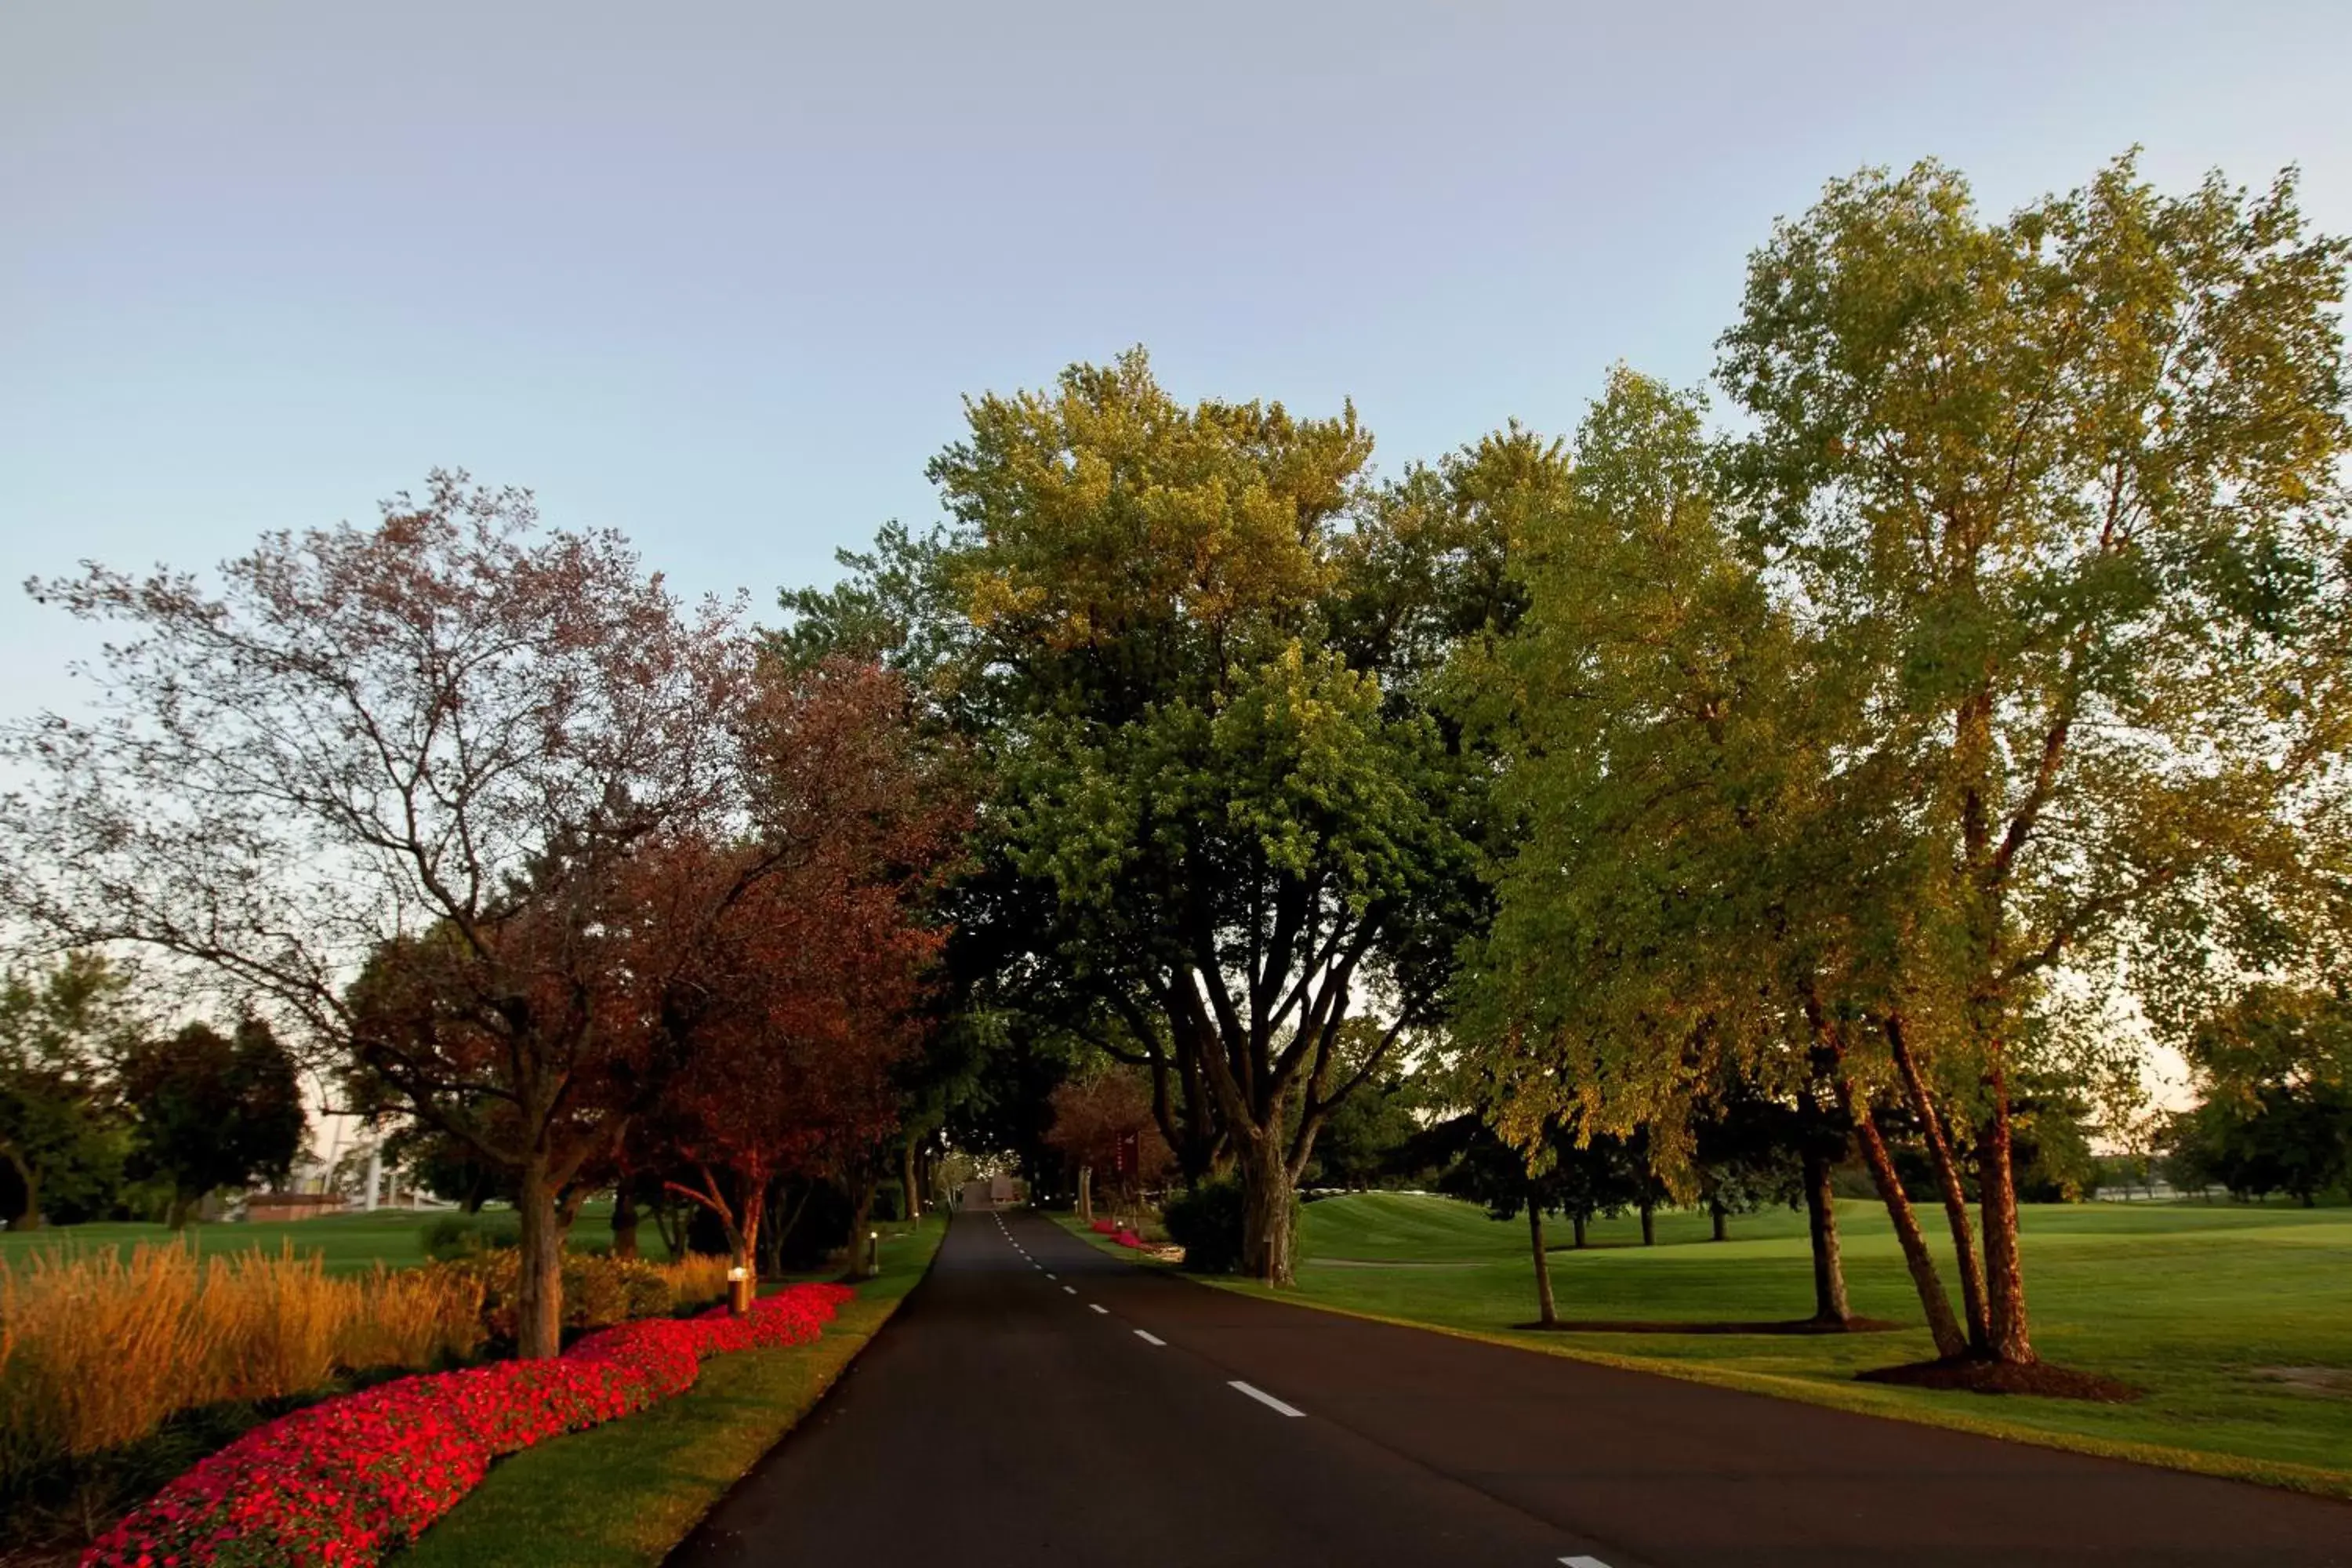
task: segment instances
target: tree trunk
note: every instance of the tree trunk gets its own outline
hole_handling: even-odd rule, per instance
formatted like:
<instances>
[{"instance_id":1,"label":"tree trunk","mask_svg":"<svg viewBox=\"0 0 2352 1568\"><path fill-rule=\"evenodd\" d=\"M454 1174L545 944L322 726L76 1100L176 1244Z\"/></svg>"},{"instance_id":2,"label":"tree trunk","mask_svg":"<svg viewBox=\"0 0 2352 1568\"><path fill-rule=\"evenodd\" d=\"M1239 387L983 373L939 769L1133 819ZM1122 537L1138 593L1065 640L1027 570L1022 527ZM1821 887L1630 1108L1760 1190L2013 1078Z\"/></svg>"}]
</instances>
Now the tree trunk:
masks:
<instances>
[{"instance_id":1,"label":"tree trunk","mask_svg":"<svg viewBox=\"0 0 2352 1568\"><path fill-rule=\"evenodd\" d=\"M1077 1189L1077 1216L1082 1223L1091 1224L1093 1219L1091 1179L1091 1164L1082 1163L1078 1168Z\"/></svg>"},{"instance_id":2,"label":"tree trunk","mask_svg":"<svg viewBox=\"0 0 2352 1568\"><path fill-rule=\"evenodd\" d=\"M1647 1247L1655 1246L1654 1215L1654 1205L1652 1200L1645 1198L1639 1205L1639 1215L1641 1226L1642 1245Z\"/></svg>"},{"instance_id":3,"label":"tree trunk","mask_svg":"<svg viewBox=\"0 0 2352 1568\"><path fill-rule=\"evenodd\" d=\"M9 1222L8 1229L13 1232L26 1232L39 1229L42 1223L39 1197L38 1177L33 1164L13 1150L0 1151L16 1174L25 1194L25 1206L21 1215Z\"/></svg>"},{"instance_id":4,"label":"tree trunk","mask_svg":"<svg viewBox=\"0 0 2352 1568\"><path fill-rule=\"evenodd\" d=\"M1589 1215L1580 1211L1571 1215L1573 1243L1575 1249L1585 1249L1588 1246L1588 1232Z\"/></svg>"},{"instance_id":5,"label":"tree trunk","mask_svg":"<svg viewBox=\"0 0 2352 1568\"><path fill-rule=\"evenodd\" d=\"M745 1315L756 1295L760 1269L758 1258L766 1195L765 1180L746 1181L740 1224L734 1227L734 1268L742 1270L740 1282L730 1281L730 1306L736 1315Z\"/></svg>"},{"instance_id":6,"label":"tree trunk","mask_svg":"<svg viewBox=\"0 0 2352 1568\"><path fill-rule=\"evenodd\" d=\"M613 1237L612 1254L615 1258L635 1259L640 1257L638 1236L640 1218L635 1194L630 1184L625 1181L616 1188L614 1205L611 1222Z\"/></svg>"},{"instance_id":7,"label":"tree trunk","mask_svg":"<svg viewBox=\"0 0 2352 1568\"><path fill-rule=\"evenodd\" d=\"M864 1279L876 1182L870 1174L860 1176L856 1188L846 1252L846 1276L852 1279Z\"/></svg>"},{"instance_id":8,"label":"tree trunk","mask_svg":"<svg viewBox=\"0 0 2352 1568\"><path fill-rule=\"evenodd\" d=\"M536 1151L522 1164L518 1212L520 1227L517 1324L517 1354L520 1359L546 1359L560 1353L562 1303L561 1268L564 1237L548 1158Z\"/></svg>"},{"instance_id":9,"label":"tree trunk","mask_svg":"<svg viewBox=\"0 0 2352 1568\"><path fill-rule=\"evenodd\" d=\"M1930 1154L1952 1237L1960 1276L1963 1307L1972 1353L1984 1354L1989 1351L1989 1321L1985 1283L1969 1220L1964 1187L1945 1131L1908 1045L1900 1017L1889 1016L1884 1027L1893 1056Z\"/></svg>"},{"instance_id":10,"label":"tree trunk","mask_svg":"<svg viewBox=\"0 0 2352 1568\"><path fill-rule=\"evenodd\" d=\"M1950 1360L1968 1353L1969 1342L1953 1312L1914 1212L1895 1169L1890 1153L1865 1102L1854 1095L1850 1079L1840 1078L1837 1087L1839 1100L1847 1110L1874 1181L1898 1238L1940 1358Z\"/></svg>"},{"instance_id":11,"label":"tree trunk","mask_svg":"<svg viewBox=\"0 0 2352 1568\"><path fill-rule=\"evenodd\" d=\"M1261 1136L1243 1139L1240 1143L1244 1207L1243 1267L1244 1272L1270 1286L1286 1287L1294 1283L1291 1225L1292 1181L1277 1123Z\"/></svg>"},{"instance_id":12,"label":"tree trunk","mask_svg":"<svg viewBox=\"0 0 2352 1568\"><path fill-rule=\"evenodd\" d=\"M920 1193L917 1180L917 1164L914 1138L909 1137L901 1145L902 1217L909 1222L920 1220L922 1212Z\"/></svg>"},{"instance_id":13,"label":"tree trunk","mask_svg":"<svg viewBox=\"0 0 2352 1568\"><path fill-rule=\"evenodd\" d=\"M1814 1322L1845 1324L1851 1317L1843 1269L1832 1183L1831 1162L1824 1152L1809 1147L1803 1154L1803 1171L1816 1304Z\"/></svg>"},{"instance_id":14,"label":"tree trunk","mask_svg":"<svg viewBox=\"0 0 2352 1568\"><path fill-rule=\"evenodd\" d=\"M1531 1201L1528 1206L1532 1254L1539 1306L1539 1321L1545 1328L1556 1325L1558 1319L1551 1279L1549 1268L1540 1205Z\"/></svg>"},{"instance_id":15,"label":"tree trunk","mask_svg":"<svg viewBox=\"0 0 2352 1568\"><path fill-rule=\"evenodd\" d=\"M1717 1242L1727 1241L1727 1210L1718 1203L1710 1202L1710 1212L1712 1226L1711 1240Z\"/></svg>"},{"instance_id":16,"label":"tree trunk","mask_svg":"<svg viewBox=\"0 0 2352 1568\"><path fill-rule=\"evenodd\" d=\"M2038 1359L2031 1344L2018 1240L2018 1215L2012 1164L2011 1107L1997 1044L1987 1080L1993 1096L1993 1117L1979 1147L1979 1179L1985 1256L1988 1317L1988 1352L1994 1361L2014 1364L2032 1364Z\"/></svg>"}]
</instances>

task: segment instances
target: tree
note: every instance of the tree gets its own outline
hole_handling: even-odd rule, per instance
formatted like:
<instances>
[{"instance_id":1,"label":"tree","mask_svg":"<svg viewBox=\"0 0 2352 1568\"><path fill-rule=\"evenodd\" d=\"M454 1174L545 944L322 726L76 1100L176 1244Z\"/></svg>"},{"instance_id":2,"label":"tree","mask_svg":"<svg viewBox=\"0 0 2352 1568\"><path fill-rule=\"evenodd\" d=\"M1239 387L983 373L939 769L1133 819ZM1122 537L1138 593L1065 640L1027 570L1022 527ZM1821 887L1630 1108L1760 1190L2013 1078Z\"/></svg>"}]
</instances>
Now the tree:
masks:
<instances>
[{"instance_id":1,"label":"tree","mask_svg":"<svg viewBox=\"0 0 2352 1568\"><path fill-rule=\"evenodd\" d=\"M1736 467L1756 548L1813 626L1824 689L1847 691L1843 805L1859 817L1902 825L1901 879L1853 907L1853 925L1894 957L1890 985L1857 1004L1923 1076L1959 1089L1981 1193L1983 1354L2013 1364L2033 1361L2018 1247L2012 1122L2013 1047L2023 1020L2057 968L2127 952L2139 996L2161 1018L2222 966L2326 948L2312 845L2342 842L2344 794L2334 783L2352 721L2352 610L2337 469L2347 442L2340 302L2347 246L2305 233L2291 174L2254 195L2213 177L2183 197L2158 194L2125 158L2079 190L1986 222L1959 176L1934 163L1842 180L1752 258L1742 320L1723 338L1720 377L1752 422Z\"/></svg>"},{"instance_id":2,"label":"tree","mask_svg":"<svg viewBox=\"0 0 2352 1568\"><path fill-rule=\"evenodd\" d=\"M2310 1207L2318 1194L2352 1180L2352 1005L2341 991L2266 983L2252 985L2201 1022L2190 1037L2188 1057L2203 1099L2179 1139L2201 1178L2218 1182L2237 1196L2256 1196L2281 1190Z\"/></svg>"},{"instance_id":3,"label":"tree","mask_svg":"<svg viewBox=\"0 0 2352 1568\"><path fill-rule=\"evenodd\" d=\"M1454 1027L1485 1075L1477 1098L1505 1138L1537 1161L1548 1146L1622 1142L1641 1152L1640 1206L1647 1238L1656 1201L1667 1193L1746 1199L1723 1151L1711 1178L1701 1136L1750 1112L1771 1114L1804 1168L1821 1318L1846 1318L1828 1167L1841 1142L1828 1064L1795 1015L1793 977L1809 969L1824 845L1852 848L1857 824L1822 821L1817 796L1824 753L1799 627L1737 537L1699 400L1620 368L1545 482L1526 485L1508 541L1525 609L1506 637L1461 648L1456 677L1468 718L1502 762L1496 815L1514 826L1491 859L1495 918L1469 944Z\"/></svg>"},{"instance_id":4,"label":"tree","mask_svg":"<svg viewBox=\"0 0 2352 1568\"><path fill-rule=\"evenodd\" d=\"M190 1024L167 1038L142 1042L127 1052L121 1068L121 1090L135 1117L134 1167L169 1183L173 1194L168 1221L175 1230L184 1225L204 1197L216 1190L262 1181L283 1182L303 1147L307 1121L297 1062L264 1021L247 1017L226 1037L204 1023Z\"/></svg>"},{"instance_id":5,"label":"tree","mask_svg":"<svg viewBox=\"0 0 2352 1568\"><path fill-rule=\"evenodd\" d=\"M898 1129L901 1101L896 1070L917 1047L929 1022L921 1008L925 980L944 936L926 924L924 900L956 847L968 813L907 723L905 687L878 667L830 660L809 670L772 672L770 697L758 716L760 838L734 845L678 839L638 858L633 928L651 939L628 965L677 1066L662 1096L661 1130L698 1180L668 1184L671 1191L709 1209L724 1226L739 1267L754 1269L769 1193L779 1176L859 1169ZM853 1246L870 1203L870 1184L854 1194Z\"/></svg>"},{"instance_id":6,"label":"tree","mask_svg":"<svg viewBox=\"0 0 2352 1568\"><path fill-rule=\"evenodd\" d=\"M1421 1085L1413 1076L1394 1068L1367 1085L1333 1110L1316 1145L1315 1175L1321 1184L1367 1190L1373 1183L1401 1175L1399 1164L1420 1125L1417 1117L1424 1098Z\"/></svg>"},{"instance_id":7,"label":"tree","mask_svg":"<svg viewBox=\"0 0 2352 1568\"><path fill-rule=\"evenodd\" d=\"M709 604L691 617L614 534L540 533L530 496L436 472L423 498L395 497L376 526L274 534L222 570L218 591L169 570L138 580L93 565L77 579L33 584L36 599L124 629L94 672L100 700L88 721L49 715L5 730L0 755L22 784L0 813L0 898L58 940L140 943L174 956L233 1001L297 1027L313 1052L351 1051L425 1120L516 1176L524 1256L518 1338L524 1355L554 1354L560 1331L560 1249L583 1167L612 1148L633 1112L634 1063L647 1043L613 960L628 861L650 839L740 822L748 809L736 737L751 685L752 649L730 607Z\"/></svg>"},{"instance_id":8,"label":"tree","mask_svg":"<svg viewBox=\"0 0 2352 1568\"><path fill-rule=\"evenodd\" d=\"M1426 685L1456 625L1481 613L1450 563L1475 558L1475 509L1439 475L1377 491L1363 478L1370 444L1352 413L1314 421L1264 404L1177 404L1156 384L1139 350L1109 366L1073 366L1049 392L970 400L967 436L930 465L954 523L928 551L882 552L891 564L915 560L937 591L884 576L808 606L844 628L952 619L902 644L943 652L940 709L981 741L990 778L982 847L1003 908L1035 917L1001 929L1003 968L1055 1006L1051 1022L1148 1069L1181 1162L1195 1176L1230 1157L1245 1188L1244 1268L1268 1281L1289 1282L1291 1192L1332 1109L1375 1075L1402 1031L1435 1015L1461 908L1474 893L1465 835L1478 781L1433 715ZM1367 1001L1383 1014L1383 1037L1352 1074L1337 1071L1345 1021Z\"/></svg>"},{"instance_id":9,"label":"tree","mask_svg":"<svg viewBox=\"0 0 2352 1568\"><path fill-rule=\"evenodd\" d=\"M1541 1326L1549 1328L1559 1321L1543 1221L1547 1213L1566 1214L1572 1222L1574 1247L1586 1247L1591 1220L1616 1215L1641 1203L1651 1189L1651 1175L1637 1153L1623 1142L1605 1135L1583 1142L1556 1133L1531 1157L1496 1133L1480 1114L1469 1111L1441 1121L1415 1135L1409 1158L1439 1167L1438 1190L1485 1205L1492 1217L1506 1221L1526 1212Z\"/></svg>"},{"instance_id":10,"label":"tree","mask_svg":"<svg viewBox=\"0 0 2352 1568\"><path fill-rule=\"evenodd\" d=\"M1113 1067L1069 1079L1055 1089L1051 1098L1053 1122L1045 1139L1077 1168L1077 1209L1079 1219L1092 1221L1093 1173L1107 1170L1119 1173L1123 1192L1130 1199L1143 1187L1159 1182L1174 1160L1154 1121L1148 1092L1132 1071ZM1122 1167L1121 1150L1128 1151L1132 1166Z\"/></svg>"},{"instance_id":11,"label":"tree","mask_svg":"<svg viewBox=\"0 0 2352 1568\"><path fill-rule=\"evenodd\" d=\"M109 1068L142 1024L131 1001L131 976L92 952L70 952L46 968L10 972L0 984L0 1163L13 1188L5 1209L11 1230L37 1229L50 1214L63 1219L98 1217L111 1203L122 1174L123 1153Z\"/></svg>"}]
</instances>

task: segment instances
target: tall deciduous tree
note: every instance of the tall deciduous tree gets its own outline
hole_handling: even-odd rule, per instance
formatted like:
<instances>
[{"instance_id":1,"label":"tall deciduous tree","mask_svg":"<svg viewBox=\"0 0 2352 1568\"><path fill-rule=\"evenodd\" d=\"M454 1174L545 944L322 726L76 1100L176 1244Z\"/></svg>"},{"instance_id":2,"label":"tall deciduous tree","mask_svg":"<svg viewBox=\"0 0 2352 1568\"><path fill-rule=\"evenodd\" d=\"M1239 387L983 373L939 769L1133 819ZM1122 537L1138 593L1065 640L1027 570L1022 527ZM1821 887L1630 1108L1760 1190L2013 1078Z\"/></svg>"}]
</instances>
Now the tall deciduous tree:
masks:
<instances>
[{"instance_id":1,"label":"tall deciduous tree","mask_svg":"<svg viewBox=\"0 0 2352 1568\"><path fill-rule=\"evenodd\" d=\"M1506 1137L1539 1163L1559 1140L1607 1140L1640 1149L1678 1191L1706 1187L1696 1135L1737 1110L1785 1109L1788 1130L1832 1123L1824 1068L1792 1016L1790 974L1811 925L1812 886L1790 857L1820 852L1814 810L1823 758L1797 629L1733 534L1699 401L1620 369L1545 486L1528 488L1510 541L1526 610L1507 639L1463 647L1456 680L1506 765L1498 797L1515 829L1495 861L1496 916L1471 947L1456 1030L1482 1066L1475 1098ZM1818 1315L1845 1318L1825 1159L1815 1151L1805 1188L1813 1219Z\"/></svg>"},{"instance_id":2,"label":"tall deciduous tree","mask_svg":"<svg viewBox=\"0 0 2352 1568\"><path fill-rule=\"evenodd\" d=\"M284 1181L302 1149L307 1122L297 1061L265 1022L248 1017L226 1037L204 1023L190 1024L168 1037L140 1042L121 1063L121 1086L135 1123L135 1173L168 1181L173 1194L168 1219L174 1229L182 1226L209 1193L257 1181Z\"/></svg>"},{"instance_id":3,"label":"tall deciduous tree","mask_svg":"<svg viewBox=\"0 0 2352 1568\"><path fill-rule=\"evenodd\" d=\"M347 1044L417 1112L516 1175L525 1256L519 1339L526 1355L558 1349L563 1190L624 1129L639 1028L610 959L628 859L649 839L744 816L738 722L749 688L752 649L728 606L688 615L614 534L539 533L530 496L437 472L422 498L395 498L377 525L275 534L223 569L217 590L174 571L138 579L94 566L77 579L33 584L36 597L124 631L95 670L100 702L88 721L48 715L7 730L0 754L26 781L0 811L0 896L67 941L143 942L191 962L232 994L307 1030L311 1045Z\"/></svg>"},{"instance_id":4,"label":"tall deciduous tree","mask_svg":"<svg viewBox=\"0 0 2352 1568\"><path fill-rule=\"evenodd\" d=\"M2259 984L2203 1019L2191 1033L2187 1055L2205 1101L2186 1121L2187 1143L2197 1151L2208 1174L2237 1194L2284 1190L2309 1207L2318 1194L2352 1181L2352 1003L2342 991Z\"/></svg>"},{"instance_id":5,"label":"tall deciduous tree","mask_svg":"<svg viewBox=\"0 0 2352 1568\"><path fill-rule=\"evenodd\" d=\"M2217 966L2273 964L2316 942L2329 901L2311 879L2344 831L2343 754L2352 730L2352 607L2339 472L2348 437L2340 304L2348 247L2305 231L2291 174L2253 194L2215 178L2180 197L2157 193L2126 158L2078 190L1988 222L1957 174L1933 164L1842 180L1752 258L1742 319L1724 338L1720 376L1754 423L1738 465L1759 548L1813 630L1825 677L1860 696L1836 744L1839 778L1858 815L1901 825L1906 882L1861 914L1861 926L1895 960L1892 988L1867 1003L1891 1046L1926 1074L1973 1080L1968 1124L1980 1193L1985 1353L2010 1363L2032 1362L2011 1147L2015 1040L2038 989L2058 965L2126 952L2142 999L2163 1018Z\"/></svg>"},{"instance_id":6,"label":"tall deciduous tree","mask_svg":"<svg viewBox=\"0 0 2352 1568\"><path fill-rule=\"evenodd\" d=\"M753 835L732 842L671 841L639 858L632 930L645 938L627 964L675 1065L662 1093L661 1131L699 1179L670 1189L712 1211L725 1228L740 1266L754 1268L769 1193L781 1175L814 1176L866 1160L899 1129L900 1068L928 1028L924 982L945 936L928 923L928 898L957 847L969 815L954 783L908 722L906 687L878 668L832 658L810 669L776 668L752 721L757 765Z\"/></svg>"},{"instance_id":7,"label":"tall deciduous tree","mask_svg":"<svg viewBox=\"0 0 2352 1568\"><path fill-rule=\"evenodd\" d=\"M1421 506L1438 484L1377 492L1363 479L1371 442L1351 412L1317 421L1264 404L1176 404L1135 352L1110 366L1075 366L1048 392L972 399L967 436L930 467L957 524L937 561L971 626L956 691L992 742L988 834L999 864L1050 892L1051 927L1032 939L1039 962L1064 966L1121 1049L1178 1079L1207 1146L1229 1149L1246 1190L1244 1267L1269 1282L1291 1279L1290 1195L1328 1110L1377 1071L1399 1032L1433 1009L1451 955L1450 926L1471 879L1464 827L1477 782L1429 710L1425 679L1460 609L1454 576L1432 564L1463 555L1460 510ZM1341 1033L1351 1011L1375 998L1385 1016L1382 1047L1340 1075Z\"/></svg>"},{"instance_id":8,"label":"tall deciduous tree","mask_svg":"<svg viewBox=\"0 0 2352 1568\"><path fill-rule=\"evenodd\" d=\"M1132 1071L1110 1066L1073 1078L1055 1089L1051 1098L1053 1121L1045 1140L1078 1169L1078 1218L1091 1222L1095 1173L1118 1171L1129 1198L1139 1186L1159 1181L1171 1164L1174 1157L1154 1121L1149 1091ZM1132 1150L1133 1169L1120 1171L1121 1147Z\"/></svg>"},{"instance_id":9,"label":"tall deciduous tree","mask_svg":"<svg viewBox=\"0 0 2352 1568\"><path fill-rule=\"evenodd\" d=\"M44 967L10 972L0 984L0 1164L10 1189L0 1201L11 1230L37 1228L50 1211L70 1217L94 1217L110 1205L122 1174L123 1149L110 1068L135 1041L143 1024L133 1003L131 976L94 952L70 952Z\"/></svg>"}]
</instances>

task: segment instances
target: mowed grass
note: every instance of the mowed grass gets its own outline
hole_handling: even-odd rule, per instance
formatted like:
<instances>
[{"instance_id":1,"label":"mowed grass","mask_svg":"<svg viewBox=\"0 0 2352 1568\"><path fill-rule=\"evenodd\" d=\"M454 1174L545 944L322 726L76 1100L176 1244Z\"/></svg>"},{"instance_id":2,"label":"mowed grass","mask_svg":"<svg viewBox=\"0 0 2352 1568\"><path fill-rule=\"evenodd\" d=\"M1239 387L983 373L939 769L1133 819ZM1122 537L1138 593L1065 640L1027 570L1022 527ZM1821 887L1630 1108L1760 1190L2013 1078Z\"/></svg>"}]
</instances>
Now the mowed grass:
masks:
<instances>
[{"instance_id":1,"label":"mowed grass","mask_svg":"<svg viewBox=\"0 0 2352 1568\"><path fill-rule=\"evenodd\" d=\"M177 1235L199 1256L258 1248L273 1256L289 1243L299 1255L317 1254L329 1273L366 1272L380 1262L395 1268L419 1266L427 1260L423 1244L427 1228L456 1211L375 1211L289 1222L192 1224L177 1234L161 1224L100 1223L0 1233L0 1259L23 1266L42 1254L79 1255L112 1247L126 1257L138 1244L169 1245ZM610 1205L585 1205L571 1230L570 1244L576 1248L600 1247L610 1243ZM642 1255L656 1262L668 1257L657 1228L648 1217L637 1233ZM516 1222L511 1212L493 1209L477 1216L477 1222L490 1229L511 1228Z\"/></svg>"},{"instance_id":2,"label":"mowed grass","mask_svg":"<svg viewBox=\"0 0 2352 1568\"><path fill-rule=\"evenodd\" d=\"M2128 1406L1904 1389L1853 1382L1855 1372L1932 1356L1925 1328L1841 1337L1519 1331L1537 1313L1525 1221L1493 1222L1476 1206L1434 1196L1379 1193L1326 1199L1306 1206L1297 1300L1841 1405L2352 1495L2352 1209L2149 1203L2030 1206L2021 1225L2033 1339L2045 1359L2118 1378L2147 1394ZM1595 1224L1589 1251L1559 1250L1567 1226L1547 1227L1559 1312L1565 1319L1656 1321L1748 1321L1801 1318L1811 1310L1810 1261L1801 1214L1737 1216L1729 1242L1711 1243L1704 1215L1659 1215L1659 1246L1643 1248L1633 1219ZM1857 1313L1916 1326L1921 1316L1882 1208L1849 1200L1838 1210L1852 1304Z\"/></svg>"},{"instance_id":3,"label":"mowed grass","mask_svg":"<svg viewBox=\"0 0 2352 1568\"><path fill-rule=\"evenodd\" d=\"M500 1462L479 1487L400 1557L404 1568L512 1568L554 1563L576 1568L630 1568L658 1563L763 1454L808 1413L922 1277L946 1232L945 1215L932 1215L915 1227L885 1226L881 1268L813 1344L717 1356L704 1363L693 1389L636 1415L553 1440Z\"/></svg>"}]
</instances>

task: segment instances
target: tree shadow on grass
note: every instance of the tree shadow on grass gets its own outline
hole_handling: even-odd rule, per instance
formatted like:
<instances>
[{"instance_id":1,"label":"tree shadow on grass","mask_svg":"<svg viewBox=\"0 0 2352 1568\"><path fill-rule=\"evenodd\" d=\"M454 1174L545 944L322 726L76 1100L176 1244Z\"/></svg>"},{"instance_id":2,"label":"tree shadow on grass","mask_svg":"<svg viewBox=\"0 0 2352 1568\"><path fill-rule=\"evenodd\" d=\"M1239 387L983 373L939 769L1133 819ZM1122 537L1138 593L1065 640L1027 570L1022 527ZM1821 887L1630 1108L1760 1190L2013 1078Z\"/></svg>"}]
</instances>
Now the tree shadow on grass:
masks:
<instances>
[{"instance_id":1,"label":"tree shadow on grass","mask_svg":"<svg viewBox=\"0 0 2352 1568\"><path fill-rule=\"evenodd\" d=\"M1760 1321L1674 1321L1626 1320L1563 1320L1551 1324L1533 1322L1513 1325L1520 1331L1674 1334L1815 1335L1888 1332L1900 1330L1907 1325L1882 1320L1853 1317L1841 1322L1814 1320Z\"/></svg>"}]
</instances>

